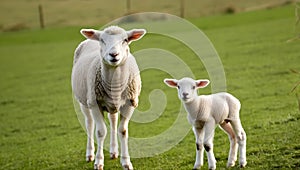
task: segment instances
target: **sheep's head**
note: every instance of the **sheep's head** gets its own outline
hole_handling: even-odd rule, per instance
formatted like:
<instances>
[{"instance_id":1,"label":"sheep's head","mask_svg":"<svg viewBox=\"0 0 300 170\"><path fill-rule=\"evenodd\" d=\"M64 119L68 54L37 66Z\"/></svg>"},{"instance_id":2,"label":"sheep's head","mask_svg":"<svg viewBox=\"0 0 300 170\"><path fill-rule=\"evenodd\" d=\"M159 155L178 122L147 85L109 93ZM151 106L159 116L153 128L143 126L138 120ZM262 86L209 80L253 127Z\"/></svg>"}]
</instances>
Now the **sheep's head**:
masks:
<instances>
[{"instance_id":1,"label":"sheep's head","mask_svg":"<svg viewBox=\"0 0 300 170\"><path fill-rule=\"evenodd\" d=\"M129 54L129 44L133 41L139 40L147 32L143 29L134 29L127 31L117 26L110 26L102 31L91 29L82 29L80 33L88 39L89 39L98 41L100 45L100 53L102 58L105 63L113 66L117 66L119 65L124 61L125 61Z\"/></svg>"},{"instance_id":2,"label":"sheep's head","mask_svg":"<svg viewBox=\"0 0 300 170\"><path fill-rule=\"evenodd\" d=\"M179 99L183 102L187 103L191 101L196 98L197 94L197 89L206 87L209 83L209 80L203 79L205 80L194 80L190 78L183 78L179 80L173 79L165 79L164 82L166 84L170 87L179 89L178 90L178 95Z\"/></svg>"}]
</instances>

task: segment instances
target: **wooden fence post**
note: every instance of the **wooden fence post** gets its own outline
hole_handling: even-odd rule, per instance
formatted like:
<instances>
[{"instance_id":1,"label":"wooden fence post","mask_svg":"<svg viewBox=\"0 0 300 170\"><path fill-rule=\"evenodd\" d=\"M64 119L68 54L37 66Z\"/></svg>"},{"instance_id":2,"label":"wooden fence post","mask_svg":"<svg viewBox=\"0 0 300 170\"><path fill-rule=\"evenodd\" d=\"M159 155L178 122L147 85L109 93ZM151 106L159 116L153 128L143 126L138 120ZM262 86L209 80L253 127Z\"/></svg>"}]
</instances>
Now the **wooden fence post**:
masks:
<instances>
[{"instance_id":1,"label":"wooden fence post","mask_svg":"<svg viewBox=\"0 0 300 170\"><path fill-rule=\"evenodd\" d=\"M39 18L41 30L42 29L46 28L45 27L44 22L44 18L43 9L41 4L40 3L38 7L39 13Z\"/></svg>"},{"instance_id":2,"label":"wooden fence post","mask_svg":"<svg viewBox=\"0 0 300 170\"><path fill-rule=\"evenodd\" d=\"M126 2L127 14L130 14L131 10L131 0L127 0Z\"/></svg>"},{"instance_id":3,"label":"wooden fence post","mask_svg":"<svg viewBox=\"0 0 300 170\"><path fill-rule=\"evenodd\" d=\"M180 17L183 18L184 18L185 6L185 0L180 0Z\"/></svg>"}]
</instances>

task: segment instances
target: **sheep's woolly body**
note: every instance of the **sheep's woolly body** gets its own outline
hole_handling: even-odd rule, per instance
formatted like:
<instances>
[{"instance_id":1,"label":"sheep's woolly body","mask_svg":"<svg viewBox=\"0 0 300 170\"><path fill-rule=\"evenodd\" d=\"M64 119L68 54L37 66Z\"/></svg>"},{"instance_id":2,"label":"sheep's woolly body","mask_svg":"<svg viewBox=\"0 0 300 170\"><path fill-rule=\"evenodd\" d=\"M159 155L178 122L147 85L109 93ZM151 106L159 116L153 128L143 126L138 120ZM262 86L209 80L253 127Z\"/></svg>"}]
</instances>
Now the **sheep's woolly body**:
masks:
<instances>
[{"instance_id":1,"label":"sheep's woolly body","mask_svg":"<svg viewBox=\"0 0 300 170\"><path fill-rule=\"evenodd\" d=\"M141 82L139 70L135 59L130 52L129 45L131 42L139 39L147 32L142 29L133 29L128 31L116 26L111 26L102 31L91 29L82 29L80 33L88 39L79 44L75 51L72 72L72 88L74 96L80 104L81 110L85 117L85 122L87 134L86 160L89 162L95 160L94 169L103 169L104 163L103 146L107 131L104 119L104 111L109 112L108 117L110 124L111 139L110 144L110 154L113 159L117 158L119 153L118 148L117 134L119 134L121 149L121 156L120 160L123 167L130 170L133 169L129 154L128 145L128 124L134 110L138 104L138 99L141 89ZM95 156L94 133L96 135L98 147ZM118 116L119 111L121 116L118 127ZM96 133L95 132L95 124L96 126Z\"/></svg>"},{"instance_id":2,"label":"sheep's woolly body","mask_svg":"<svg viewBox=\"0 0 300 170\"><path fill-rule=\"evenodd\" d=\"M129 55L126 62L116 68L113 68L104 64L102 60L97 51L100 51L99 47L98 42L90 40L86 40L77 47L75 52L74 61L74 68L73 74L77 74L77 77L74 77L74 81L73 87L78 87L73 90L76 98L81 103L88 107L97 103L100 106L111 113L116 113L125 102L126 98L127 99L131 100L134 107L137 107L138 97L140 93L141 87L141 80L139 74L139 70L135 60L133 56ZM91 55L85 55L85 52L90 52L89 48L90 49L98 49ZM121 75L118 77L114 77L114 75Z\"/></svg>"}]
</instances>

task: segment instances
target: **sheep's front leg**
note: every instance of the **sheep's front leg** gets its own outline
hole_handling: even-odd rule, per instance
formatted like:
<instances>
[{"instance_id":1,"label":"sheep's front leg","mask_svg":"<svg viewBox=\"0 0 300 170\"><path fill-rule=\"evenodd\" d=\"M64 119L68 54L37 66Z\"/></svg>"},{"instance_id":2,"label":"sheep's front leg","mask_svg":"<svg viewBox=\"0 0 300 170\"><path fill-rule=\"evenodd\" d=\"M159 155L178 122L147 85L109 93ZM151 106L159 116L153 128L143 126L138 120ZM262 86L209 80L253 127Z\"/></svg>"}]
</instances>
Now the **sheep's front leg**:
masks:
<instances>
[{"instance_id":1,"label":"sheep's front leg","mask_svg":"<svg viewBox=\"0 0 300 170\"><path fill-rule=\"evenodd\" d=\"M87 135L87 140L86 157L86 161L89 162L94 161L94 150L95 152L94 143L94 121L92 116L91 113L87 107L81 104L80 105L81 110L84 115L85 119L85 123Z\"/></svg>"},{"instance_id":2,"label":"sheep's front leg","mask_svg":"<svg viewBox=\"0 0 300 170\"><path fill-rule=\"evenodd\" d=\"M114 114L108 113L108 117L110 122L110 128L111 132L110 139L110 157L111 159L115 159L118 158L118 153L119 155L118 149L117 132L118 115L118 113L112 113Z\"/></svg>"},{"instance_id":3,"label":"sheep's front leg","mask_svg":"<svg viewBox=\"0 0 300 170\"><path fill-rule=\"evenodd\" d=\"M134 108L131 104L129 100L120 110L121 113L120 118L120 123L118 131L119 131L119 137L121 145L121 158L120 160L124 170L131 170L133 169L132 162L131 164L128 148L128 127L129 121L131 117L134 110Z\"/></svg>"},{"instance_id":4,"label":"sheep's front leg","mask_svg":"<svg viewBox=\"0 0 300 170\"><path fill-rule=\"evenodd\" d=\"M106 126L104 120L103 113L101 113L99 108L96 104L95 106L92 106L90 110L96 123L96 130L97 144L98 144L96 156L94 165L94 169L99 170L103 170L104 164L104 159L103 148L104 140L106 136L107 132Z\"/></svg>"},{"instance_id":5,"label":"sheep's front leg","mask_svg":"<svg viewBox=\"0 0 300 170\"><path fill-rule=\"evenodd\" d=\"M212 118L205 123L204 128L204 147L206 151L208 160L208 166L210 170L212 170L216 169L216 160L213 151L213 141L215 126L215 120Z\"/></svg>"},{"instance_id":6,"label":"sheep's front leg","mask_svg":"<svg viewBox=\"0 0 300 170\"><path fill-rule=\"evenodd\" d=\"M195 162L194 167L193 169L197 169L203 165L203 155L204 151L203 146L203 141L204 133L203 128L199 128L193 127L193 131L196 139L196 158Z\"/></svg>"}]
</instances>

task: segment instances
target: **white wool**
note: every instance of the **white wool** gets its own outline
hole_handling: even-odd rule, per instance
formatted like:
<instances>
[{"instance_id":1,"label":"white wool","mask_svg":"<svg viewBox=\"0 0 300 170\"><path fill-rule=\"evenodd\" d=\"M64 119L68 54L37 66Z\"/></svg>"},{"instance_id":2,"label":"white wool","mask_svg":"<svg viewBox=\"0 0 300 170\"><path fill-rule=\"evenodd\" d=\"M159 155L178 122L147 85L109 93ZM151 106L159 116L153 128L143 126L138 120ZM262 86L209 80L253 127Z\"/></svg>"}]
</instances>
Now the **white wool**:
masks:
<instances>
[{"instance_id":1,"label":"white wool","mask_svg":"<svg viewBox=\"0 0 300 170\"><path fill-rule=\"evenodd\" d=\"M79 44L75 51L72 72L72 88L74 96L80 104L81 110L85 116L86 128L88 136L86 156L87 161L95 161L94 169L103 169L104 164L103 145L104 140L107 133L106 126L104 122L103 112L108 110L111 129L111 141L110 146L111 158L118 158L117 128L118 118L118 111L121 115L121 118L118 132L119 132L121 147L121 162L122 166L128 169L133 169L128 151L128 124L132 114L138 103L138 99L141 89L141 80L138 66L134 57L130 52L129 45L131 42L140 39L147 32L142 29L133 29L128 31L116 26L110 26L102 31L91 29L82 29L81 32L87 39ZM96 123L96 129L98 148L95 158L94 151L94 127Z\"/></svg>"},{"instance_id":2,"label":"white wool","mask_svg":"<svg viewBox=\"0 0 300 170\"><path fill-rule=\"evenodd\" d=\"M196 138L196 160L194 166L195 170L203 165L203 157L204 147L207 153L209 169L216 169L216 160L213 151L213 140L215 127L219 124L222 129L228 134L230 141L230 149L227 166L230 167L234 166L237 156L238 146L240 151L240 166L243 167L246 165L246 134L241 124L239 116L239 112L241 105L238 99L228 93L224 92L208 95L202 95L198 96L197 89L206 87L209 83L209 80L194 80L190 78L183 78L179 80L173 79L165 79L164 82L169 86L178 89L178 96L184 105L185 108L188 113L188 121L193 126L193 130Z\"/></svg>"}]
</instances>

